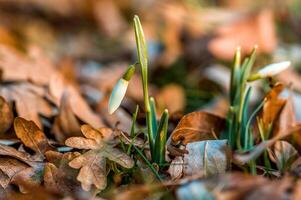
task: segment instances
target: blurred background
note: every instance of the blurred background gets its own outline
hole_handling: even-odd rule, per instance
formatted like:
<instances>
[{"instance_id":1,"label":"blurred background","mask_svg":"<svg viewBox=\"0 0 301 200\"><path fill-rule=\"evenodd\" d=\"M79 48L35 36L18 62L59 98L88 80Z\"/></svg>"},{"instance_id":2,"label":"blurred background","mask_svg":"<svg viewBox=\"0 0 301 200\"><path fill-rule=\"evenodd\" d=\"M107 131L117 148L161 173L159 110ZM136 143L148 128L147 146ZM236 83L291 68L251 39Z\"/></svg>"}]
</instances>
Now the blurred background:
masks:
<instances>
[{"instance_id":1,"label":"blurred background","mask_svg":"<svg viewBox=\"0 0 301 200\"><path fill-rule=\"evenodd\" d=\"M225 115L227 108L227 94L230 69L234 52L237 46L241 46L243 55L248 55L254 45L258 45L258 54L255 66L260 67L270 63L285 60L291 60L293 68L285 71L276 78L291 85L296 94L301 91L301 82L298 72L301 66L301 0L268 0L264 1L248 0L148 0L19 0L0 0L0 44L6 46L24 54L31 54L36 49L42 52L40 59L48 59L72 82L79 87L90 103L98 108L105 104L112 88L127 66L135 62L136 56L132 19L135 14L139 14L147 40L150 63L150 78L152 95L156 97L159 110L167 107L173 114L184 113L200 109L206 109L221 115ZM132 112L136 103L142 101L142 94L138 75L131 81L127 100L124 104L125 109Z\"/></svg>"}]
</instances>

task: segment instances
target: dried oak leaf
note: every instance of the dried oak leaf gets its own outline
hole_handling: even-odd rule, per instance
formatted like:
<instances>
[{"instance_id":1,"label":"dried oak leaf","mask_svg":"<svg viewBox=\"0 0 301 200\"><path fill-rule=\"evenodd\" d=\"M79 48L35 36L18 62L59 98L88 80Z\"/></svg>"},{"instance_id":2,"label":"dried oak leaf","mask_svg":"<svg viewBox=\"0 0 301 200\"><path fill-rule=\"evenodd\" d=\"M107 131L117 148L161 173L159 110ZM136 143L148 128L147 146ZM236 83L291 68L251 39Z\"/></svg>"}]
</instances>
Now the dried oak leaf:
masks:
<instances>
[{"instance_id":1,"label":"dried oak leaf","mask_svg":"<svg viewBox=\"0 0 301 200\"><path fill-rule=\"evenodd\" d=\"M25 119L20 117L16 117L14 121L14 128L17 136L22 142L25 146L31 149L36 152L39 156L43 157L45 152L54 148L50 145L46 136L45 135L33 121L28 121Z\"/></svg>"},{"instance_id":2,"label":"dried oak leaf","mask_svg":"<svg viewBox=\"0 0 301 200\"><path fill-rule=\"evenodd\" d=\"M10 127L13 121L13 113L9 105L4 98L0 96L0 133L3 133L7 131Z\"/></svg>"},{"instance_id":3,"label":"dried oak leaf","mask_svg":"<svg viewBox=\"0 0 301 200\"><path fill-rule=\"evenodd\" d=\"M76 179L77 174L77 170L70 167L68 163L75 158L81 154L77 152L60 153L53 151L49 151L45 154L48 161L45 165L44 174L44 185L47 190L57 194L64 194L65 196L82 197L82 199L91 199L91 194L85 191L81 188L81 184Z\"/></svg>"},{"instance_id":4,"label":"dried oak leaf","mask_svg":"<svg viewBox=\"0 0 301 200\"><path fill-rule=\"evenodd\" d=\"M72 160L69 164L72 168L80 169L77 180L81 182L82 188L86 191L90 190L92 185L95 185L97 189L101 190L105 188L107 183L107 179L106 178L107 174L106 165L106 158L117 163L126 168L131 168L135 165L133 159L114 146L119 142L114 139L111 129L104 128L100 129L95 129L88 125L84 125L80 128L82 132L85 137L74 137L68 138L65 142L66 145L75 148L82 149L86 149L90 150L86 152Z\"/></svg>"},{"instance_id":5,"label":"dried oak leaf","mask_svg":"<svg viewBox=\"0 0 301 200\"><path fill-rule=\"evenodd\" d=\"M38 86L28 83L20 83L18 84L12 84L4 85L0 87L0 95L4 97L8 102L15 102L16 110L19 116L24 118L28 120L33 120L38 126L38 127L42 128L42 126L39 115L40 114L49 118L52 114L52 108L49 103L45 99L46 95L46 91L42 87Z\"/></svg>"},{"instance_id":6,"label":"dried oak leaf","mask_svg":"<svg viewBox=\"0 0 301 200\"><path fill-rule=\"evenodd\" d=\"M26 152L22 152L17 150L12 147L0 144L0 158L4 160L2 160L0 170L4 173L6 177L6 181L13 184L18 185L21 192L25 193L31 188L36 187L40 185L42 181L42 177L44 166L44 164L40 158L35 158ZM12 166L5 166L5 162L8 163L13 163ZM3 185L6 182L2 182Z\"/></svg>"},{"instance_id":7,"label":"dried oak leaf","mask_svg":"<svg viewBox=\"0 0 301 200\"><path fill-rule=\"evenodd\" d=\"M30 47L28 55L24 55L16 51L1 45L0 46L0 69L2 72L2 81L27 82L29 81L36 85L28 84L17 84L18 86L13 85L13 87L4 88L5 91L0 90L0 95L6 98L7 100L16 102L17 111L20 116L30 120L34 120L41 129L42 127L38 114L41 114L48 117L52 114L51 108L43 98L46 97L54 103L58 108L63 94L67 89L70 96L70 103L73 111L76 116L83 121L91 124L95 127L99 127L103 126L102 120L95 114L93 112L85 100L80 94L79 90L75 86L68 82L66 78L62 75L44 54L36 47ZM49 95L45 87L49 88ZM26 88L21 88L21 85Z\"/></svg>"},{"instance_id":8,"label":"dried oak leaf","mask_svg":"<svg viewBox=\"0 0 301 200\"><path fill-rule=\"evenodd\" d=\"M14 158L8 157L0 157L0 185L5 189L10 183L13 176L17 173L29 167L28 166L28 165Z\"/></svg>"},{"instance_id":9,"label":"dried oak leaf","mask_svg":"<svg viewBox=\"0 0 301 200\"><path fill-rule=\"evenodd\" d=\"M171 143L173 144L177 144L181 142L185 145L186 144L197 141L205 140L209 140L216 139L216 138L224 128L225 124L225 119L216 115L210 113L204 112L193 112L188 114L183 117L182 118L175 129L172 133L171 136Z\"/></svg>"},{"instance_id":10,"label":"dried oak leaf","mask_svg":"<svg viewBox=\"0 0 301 200\"><path fill-rule=\"evenodd\" d=\"M64 93L61 99L59 110L59 112L55 119L54 125L53 126L52 131L55 136L56 140L60 142L64 142L67 138L74 136L82 136L80 129L80 125L76 117L73 112L71 107L69 98L68 93Z\"/></svg>"}]
</instances>

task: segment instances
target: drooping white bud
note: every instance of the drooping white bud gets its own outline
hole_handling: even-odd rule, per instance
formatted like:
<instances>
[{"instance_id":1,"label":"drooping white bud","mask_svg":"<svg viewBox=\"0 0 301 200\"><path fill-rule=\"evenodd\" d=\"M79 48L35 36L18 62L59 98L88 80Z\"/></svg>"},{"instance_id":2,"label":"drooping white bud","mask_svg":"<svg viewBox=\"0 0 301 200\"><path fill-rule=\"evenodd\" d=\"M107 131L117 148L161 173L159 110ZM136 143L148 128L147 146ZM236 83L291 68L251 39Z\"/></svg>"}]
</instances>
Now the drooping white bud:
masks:
<instances>
[{"instance_id":1,"label":"drooping white bud","mask_svg":"<svg viewBox=\"0 0 301 200\"><path fill-rule=\"evenodd\" d=\"M290 61L284 61L282 62L276 63L265 66L265 67L258 71L258 74L262 77L270 77L275 75L283 71L289 67L291 63Z\"/></svg>"},{"instance_id":2,"label":"drooping white bud","mask_svg":"<svg viewBox=\"0 0 301 200\"><path fill-rule=\"evenodd\" d=\"M111 114L115 112L117 110L121 103L125 95L129 83L130 82L122 78L118 80L118 81L114 87L111 94L109 101L108 108L108 112Z\"/></svg>"},{"instance_id":3,"label":"drooping white bud","mask_svg":"<svg viewBox=\"0 0 301 200\"><path fill-rule=\"evenodd\" d=\"M286 69L290 66L291 62L289 61L283 61L278 63L270 64L261 69L255 74L251 75L248 79L248 81L252 81L268 77L271 77L278 74Z\"/></svg>"}]
</instances>

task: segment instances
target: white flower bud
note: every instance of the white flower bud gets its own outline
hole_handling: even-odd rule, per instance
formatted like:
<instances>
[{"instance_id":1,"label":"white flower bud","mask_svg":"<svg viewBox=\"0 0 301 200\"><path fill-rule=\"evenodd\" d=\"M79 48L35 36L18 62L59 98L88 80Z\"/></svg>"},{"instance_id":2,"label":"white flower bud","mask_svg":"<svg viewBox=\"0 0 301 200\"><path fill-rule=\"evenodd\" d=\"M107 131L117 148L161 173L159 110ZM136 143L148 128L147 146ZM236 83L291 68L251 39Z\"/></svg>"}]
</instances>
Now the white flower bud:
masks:
<instances>
[{"instance_id":1,"label":"white flower bud","mask_svg":"<svg viewBox=\"0 0 301 200\"><path fill-rule=\"evenodd\" d=\"M109 101L108 108L108 112L111 114L115 112L115 110L117 110L121 103L125 95L128 85L129 81L126 80L122 78L120 79L119 79L112 91Z\"/></svg>"},{"instance_id":2,"label":"white flower bud","mask_svg":"<svg viewBox=\"0 0 301 200\"><path fill-rule=\"evenodd\" d=\"M275 75L283 71L289 67L291 63L290 61L284 61L282 62L276 63L268 65L260 70L259 70L257 74L259 74L259 76L264 77L270 77Z\"/></svg>"}]
</instances>

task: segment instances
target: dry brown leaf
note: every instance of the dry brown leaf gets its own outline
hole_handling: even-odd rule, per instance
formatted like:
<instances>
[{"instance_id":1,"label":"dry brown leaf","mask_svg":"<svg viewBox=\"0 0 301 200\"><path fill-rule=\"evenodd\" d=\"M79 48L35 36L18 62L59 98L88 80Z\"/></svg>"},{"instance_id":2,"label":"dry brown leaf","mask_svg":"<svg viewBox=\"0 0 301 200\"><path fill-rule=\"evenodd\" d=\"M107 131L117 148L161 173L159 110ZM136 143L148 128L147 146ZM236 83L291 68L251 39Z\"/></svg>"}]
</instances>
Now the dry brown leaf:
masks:
<instances>
[{"instance_id":1,"label":"dry brown leaf","mask_svg":"<svg viewBox=\"0 0 301 200\"><path fill-rule=\"evenodd\" d=\"M20 171L14 175L11 181L12 184L18 185L20 192L24 193L28 193L32 187L33 188L40 186L43 180L43 177L44 163L40 163L40 164L35 165L35 167L29 167Z\"/></svg>"},{"instance_id":2,"label":"dry brown leaf","mask_svg":"<svg viewBox=\"0 0 301 200\"><path fill-rule=\"evenodd\" d=\"M279 97L280 93L283 91L284 87L285 86L281 83L277 83L267 94L265 98L265 102L263 108L262 114L262 118L265 130L268 130L269 127L277 118L278 117L281 110L285 104L286 102L286 100Z\"/></svg>"},{"instance_id":3,"label":"dry brown leaf","mask_svg":"<svg viewBox=\"0 0 301 200\"><path fill-rule=\"evenodd\" d=\"M0 154L1 158L6 159L10 158L11 159L16 159L22 163L24 164L22 165L17 163L19 162L14 161L14 163L19 165L17 165L11 166L9 169L1 168L6 175L9 179L12 184L18 185L21 192L26 193L30 188L39 186L42 181L42 172L44 168L44 164L40 158L33 158L32 156L25 152L18 151L12 147L4 145L0 145Z\"/></svg>"},{"instance_id":4,"label":"dry brown leaf","mask_svg":"<svg viewBox=\"0 0 301 200\"><path fill-rule=\"evenodd\" d=\"M290 195L287 191L291 189L293 183L292 179L287 177L282 180L276 180L270 181L262 176L253 176L241 173L232 173L225 176L221 176L217 179L213 179L209 182L212 186L217 185L221 186L214 191L214 195L217 200L230 200L253 199L260 200L271 199L290 199L289 196ZM277 190L274 189L277 188Z\"/></svg>"},{"instance_id":5,"label":"dry brown leaf","mask_svg":"<svg viewBox=\"0 0 301 200\"><path fill-rule=\"evenodd\" d=\"M43 157L44 153L47 151L52 149L52 148L48 142L48 140L46 136L45 135L33 121L28 121L20 117L16 117L14 121L14 127L17 137L22 141L24 145L31 149L41 156Z\"/></svg>"},{"instance_id":6,"label":"dry brown leaf","mask_svg":"<svg viewBox=\"0 0 301 200\"><path fill-rule=\"evenodd\" d=\"M184 144L188 144L188 143L197 141L206 140L216 139L224 128L225 124L225 119L216 115L211 114L206 112L193 112L186 115L182 118L173 132L172 131L171 138L171 144L179 144L177 143L181 142Z\"/></svg>"},{"instance_id":7,"label":"dry brown leaf","mask_svg":"<svg viewBox=\"0 0 301 200\"><path fill-rule=\"evenodd\" d=\"M278 135L285 131L293 127L297 124L297 122L294 105L293 106L293 101L292 96L289 96L282 108L279 114L273 123L273 136Z\"/></svg>"},{"instance_id":8,"label":"dry brown leaf","mask_svg":"<svg viewBox=\"0 0 301 200\"><path fill-rule=\"evenodd\" d=\"M231 60L233 57L233 53L238 46L241 46L243 52L250 52L256 43L259 47L257 52L270 53L276 48L277 44L277 39L274 25L274 21L273 12L267 9L265 10L261 10L258 14L249 16L245 18L240 18L240 20L233 23L227 24L218 28L217 33L217 37L210 41L208 48L213 55L219 58L227 60Z\"/></svg>"},{"instance_id":9,"label":"dry brown leaf","mask_svg":"<svg viewBox=\"0 0 301 200\"><path fill-rule=\"evenodd\" d=\"M68 93L64 93L61 100L58 115L56 116L52 131L55 136L56 140L60 142L64 142L67 138L74 136L80 136L82 135L80 131L80 125L71 108Z\"/></svg>"},{"instance_id":10,"label":"dry brown leaf","mask_svg":"<svg viewBox=\"0 0 301 200\"><path fill-rule=\"evenodd\" d=\"M47 85L49 81L51 74L55 73L54 66L50 62L38 49L34 47L30 49L29 56L23 55L19 52L15 50L11 49L4 45L0 45L0 68L2 71L2 79L5 81L31 81L36 84L41 85Z\"/></svg>"},{"instance_id":11,"label":"dry brown leaf","mask_svg":"<svg viewBox=\"0 0 301 200\"><path fill-rule=\"evenodd\" d=\"M6 145L0 144L0 155L3 156L7 156L15 158L29 165L30 166L36 166L34 165L42 159L38 158L34 158L30 155L28 153L19 151L12 147Z\"/></svg>"},{"instance_id":12,"label":"dry brown leaf","mask_svg":"<svg viewBox=\"0 0 301 200\"><path fill-rule=\"evenodd\" d=\"M85 100L74 86L68 83L61 74L54 74L50 79L49 88L51 96L54 98L54 102L59 108L60 102L65 92L67 92L68 93L70 105L73 112L79 119L85 122L90 124L94 127L102 127L103 123L100 117L95 114L91 109Z\"/></svg>"},{"instance_id":13,"label":"dry brown leaf","mask_svg":"<svg viewBox=\"0 0 301 200\"><path fill-rule=\"evenodd\" d=\"M74 169L69 166L68 163L75 158L80 155L78 152L70 152L63 154L53 151L46 152L46 157L49 162L45 163L44 179L44 184L47 190L53 192L57 194L63 194L67 196L73 196L75 197L80 195L88 199L90 198L90 194L82 190L80 183L76 179L77 174L77 170Z\"/></svg>"},{"instance_id":14,"label":"dry brown leaf","mask_svg":"<svg viewBox=\"0 0 301 200\"><path fill-rule=\"evenodd\" d=\"M3 97L0 96L0 133L4 133L5 132L11 127L13 120L13 113L10 107Z\"/></svg>"},{"instance_id":15,"label":"dry brown leaf","mask_svg":"<svg viewBox=\"0 0 301 200\"><path fill-rule=\"evenodd\" d=\"M72 168L80 169L77 180L81 182L82 187L85 191L89 191L94 184L98 189L103 190L106 186L107 181L106 178L107 174L106 165L106 158L112 161L117 163L126 168L130 168L134 166L134 162L133 159L114 146L116 143L112 137L112 131L109 136L108 132L95 129L88 125L84 125L80 128L85 137L74 137L68 138L65 142L66 145L74 148L83 149L91 149L86 152L72 160L69 164Z\"/></svg>"},{"instance_id":16,"label":"dry brown leaf","mask_svg":"<svg viewBox=\"0 0 301 200\"><path fill-rule=\"evenodd\" d=\"M301 180L300 179L296 182L295 187L295 189L293 195L292 196L292 200L297 200L301 199Z\"/></svg>"},{"instance_id":17,"label":"dry brown leaf","mask_svg":"<svg viewBox=\"0 0 301 200\"><path fill-rule=\"evenodd\" d=\"M15 102L17 112L19 116L24 118L28 120L33 120L41 129L42 126L39 115L40 114L49 118L52 114L52 109L50 105L44 98L46 94L45 90L41 87L27 83L22 83L20 84L11 84L0 87L0 95L4 97L9 102Z\"/></svg>"},{"instance_id":18,"label":"dry brown leaf","mask_svg":"<svg viewBox=\"0 0 301 200\"><path fill-rule=\"evenodd\" d=\"M17 173L29 167L28 165L14 158L6 157L0 157L0 173L1 171L0 185L5 189L10 183L13 176Z\"/></svg>"}]
</instances>

